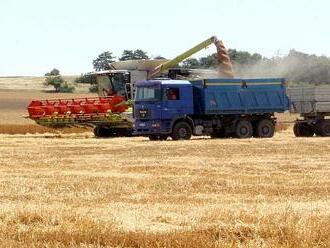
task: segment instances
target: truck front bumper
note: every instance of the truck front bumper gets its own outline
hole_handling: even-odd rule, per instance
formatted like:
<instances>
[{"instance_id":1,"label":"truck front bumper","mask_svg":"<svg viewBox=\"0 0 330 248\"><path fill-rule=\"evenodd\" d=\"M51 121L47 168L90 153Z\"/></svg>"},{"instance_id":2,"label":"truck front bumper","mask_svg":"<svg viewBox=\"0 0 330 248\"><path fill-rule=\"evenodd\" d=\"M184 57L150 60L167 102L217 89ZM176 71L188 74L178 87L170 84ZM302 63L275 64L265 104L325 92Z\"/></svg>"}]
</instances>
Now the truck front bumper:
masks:
<instances>
[{"instance_id":1,"label":"truck front bumper","mask_svg":"<svg viewBox=\"0 0 330 248\"><path fill-rule=\"evenodd\" d=\"M165 127L164 122L162 122L159 120L150 120L146 121L140 120L135 120L134 124L133 122L133 126L134 132L133 130L133 135L140 136L147 136L155 134L157 135L160 134L168 134L170 133L170 129Z\"/></svg>"}]
</instances>

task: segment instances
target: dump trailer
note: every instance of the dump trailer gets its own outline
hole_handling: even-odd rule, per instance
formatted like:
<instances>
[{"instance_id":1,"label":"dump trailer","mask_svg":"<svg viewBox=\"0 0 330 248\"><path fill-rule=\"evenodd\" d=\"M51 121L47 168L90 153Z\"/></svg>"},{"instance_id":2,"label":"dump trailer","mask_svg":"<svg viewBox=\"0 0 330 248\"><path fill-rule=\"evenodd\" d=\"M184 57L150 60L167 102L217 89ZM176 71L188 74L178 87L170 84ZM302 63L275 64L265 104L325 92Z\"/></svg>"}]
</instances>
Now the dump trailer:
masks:
<instances>
[{"instance_id":1,"label":"dump trailer","mask_svg":"<svg viewBox=\"0 0 330 248\"><path fill-rule=\"evenodd\" d=\"M267 138L274 136L276 119L273 113L281 113L289 109L289 102L286 93L286 84L284 78L246 79L236 79L220 78L218 79L210 79L189 81L185 80L156 80L142 81L137 83L137 90L134 103L134 135L147 136L151 140L166 140L169 136L174 140L181 140L190 139L192 135L207 135L213 138L231 137L244 138L256 137Z\"/></svg>"},{"instance_id":2,"label":"dump trailer","mask_svg":"<svg viewBox=\"0 0 330 248\"><path fill-rule=\"evenodd\" d=\"M181 69L172 68L185 59L212 44L216 46L217 51L218 69L218 75L230 78L234 76L232 65L226 49L221 41L214 36L212 36L171 60L138 60L120 61L109 64L110 70L92 73L96 78L98 86L98 97L91 97L76 99L56 99L34 100L27 107L30 119L41 125L52 127L77 126L93 126L95 136L100 137L130 136L133 130L132 125L132 112L130 107L129 109L130 101L134 98L135 92L135 86L137 81L161 77L169 77L174 78L183 74L188 74Z\"/></svg>"},{"instance_id":3,"label":"dump trailer","mask_svg":"<svg viewBox=\"0 0 330 248\"><path fill-rule=\"evenodd\" d=\"M303 87L294 87L289 89L288 93L290 100L290 113L297 113L301 116L295 122L293 129L295 136L300 137L311 137L315 135L320 136L326 137L330 137L330 120L326 118L330 117L330 86L324 85L317 85L319 86Z\"/></svg>"}]
</instances>

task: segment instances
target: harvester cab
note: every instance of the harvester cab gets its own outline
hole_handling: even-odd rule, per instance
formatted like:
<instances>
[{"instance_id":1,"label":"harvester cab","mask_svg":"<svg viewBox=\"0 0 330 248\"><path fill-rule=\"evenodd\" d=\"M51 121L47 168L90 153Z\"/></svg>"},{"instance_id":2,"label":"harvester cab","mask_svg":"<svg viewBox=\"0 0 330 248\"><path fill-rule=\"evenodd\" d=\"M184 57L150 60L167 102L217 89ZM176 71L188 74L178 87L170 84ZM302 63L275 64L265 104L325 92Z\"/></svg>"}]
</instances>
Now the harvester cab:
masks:
<instances>
[{"instance_id":1,"label":"harvester cab","mask_svg":"<svg viewBox=\"0 0 330 248\"><path fill-rule=\"evenodd\" d=\"M130 60L114 62L108 65L112 70L101 71L92 73L96 76L96 81L98 85L98 92L99 96L115 95L119 95L123 96L128 100L134 100L136 82L147 79L150 71L154 68L162 64L168 60L162 60Z\"/></svg>"},{"instance_id":2,"label":"harvester cab","mask_svg":"<svg viewBox=\"0 0 330 248\"><path fill-rule=\"evenodd\" d=\"M134 92L133 91L131 82L130 77L131 79L130 73L129 71L123 70L111 70L107 71L103 71L92 74L96 77L96 81L98 88L98 94L101 98L101 96L107 97L108 96L119 95L124 96L126 100L127 100L131 99Z\"/></svg>"}]
</instances>

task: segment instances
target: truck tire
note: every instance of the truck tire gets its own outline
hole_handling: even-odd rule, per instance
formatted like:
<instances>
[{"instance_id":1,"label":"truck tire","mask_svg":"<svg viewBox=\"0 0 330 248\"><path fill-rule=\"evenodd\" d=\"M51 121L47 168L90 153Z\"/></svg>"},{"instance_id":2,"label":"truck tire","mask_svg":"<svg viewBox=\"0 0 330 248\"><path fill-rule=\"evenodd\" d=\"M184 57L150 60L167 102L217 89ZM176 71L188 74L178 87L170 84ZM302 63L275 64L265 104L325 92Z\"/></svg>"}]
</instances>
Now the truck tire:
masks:
<instances>
[{"instance_id":1,"label":"truck tire","mask_svg":"<svg viewBox=\"0 0 330 248\"><path fill-rule=\"evenodd\" d=\"M182 122L184 121L176 123L173 129L172 134L171 136L173 140L188 140L190 139L192 134L192 130L190 126L187 122Z\"/></svg>"},{"instance_id":2,"label":"truck tire","mask_svg":"<svg viewBox=\"0 0 330 248\"><path fill-rule=\"evenodd\" d=\"M248 138L252 137L253 133L253 128L251 122L248 120L246 120L242 119L237 122L235 132L237 138Z\"/></svg>"},{"instance_id":3,"label":"truck tire","mask_svg":"<svg viewBox=\"0 0 330 248\"><path fill-rule=\"evenodd\" d=\"M257 123L255 131L255 136L261 138L269 138L274 136L275 129L274 122L270 119L262 119Z\"/></svg>"},{"instance_id":4,"label":"truck tire","mask_svg":"<svg viewBox=\"0 0 330 248\"><path fill-rule=\"evenodd\" d=\"M294 133L296 137L310 137L314 136L314 128L311 126L305 123L302 123L296 122L293 128Z\"/></svg>"},{"instance_id":5,"label":"truck tire","mask_svg":"<svg viewBox=\"0 0 330 248\"><path fill-rule=\"evenodd\" d=\"M293 127L293 131L295 136L297 137L301 137L300 128L299 127L299 123L295 123Z\"/></svg>"},{"instance_id":6,"label":"truck tire","mask_svg":"<svg viewBox=\"0 0 330 248\"><path fill-rule=\"evenodd\" d=\"M328 120L321 120L323 121L319 121L316 125L317 134L318 134L323 137L330 137L330 121Z\"/></svg>"}]
</instances>

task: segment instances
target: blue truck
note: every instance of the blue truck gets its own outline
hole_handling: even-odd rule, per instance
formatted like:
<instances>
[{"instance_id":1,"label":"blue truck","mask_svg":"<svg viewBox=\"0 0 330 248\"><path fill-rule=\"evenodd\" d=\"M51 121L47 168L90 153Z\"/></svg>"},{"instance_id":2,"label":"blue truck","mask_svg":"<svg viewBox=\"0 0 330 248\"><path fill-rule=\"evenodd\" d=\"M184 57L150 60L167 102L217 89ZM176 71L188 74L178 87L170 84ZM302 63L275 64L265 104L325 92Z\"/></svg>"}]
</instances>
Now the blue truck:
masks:
<instances>
[{"instance_id":1,"label":"blue truck","mask_svg":"<svg viewBox=\"0 0 330 248\"><path fill-rule=\"evenodd\" d=\"M137 82L137 87L134 105L134 135L147 136L151 140L166 140L169 136L174 140L185 140L190 139L192 135L207 135L213 138L231 137L244 138L248 138L253 137L268 138L274 135L276 119L274 113L281 113L289 109L289 102L286 92L286 84L284 78L246 79L233 78L227 79L179 80L166 80L166 79L143 81Z\"/></svg>"}]
</instances>

